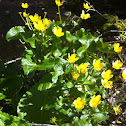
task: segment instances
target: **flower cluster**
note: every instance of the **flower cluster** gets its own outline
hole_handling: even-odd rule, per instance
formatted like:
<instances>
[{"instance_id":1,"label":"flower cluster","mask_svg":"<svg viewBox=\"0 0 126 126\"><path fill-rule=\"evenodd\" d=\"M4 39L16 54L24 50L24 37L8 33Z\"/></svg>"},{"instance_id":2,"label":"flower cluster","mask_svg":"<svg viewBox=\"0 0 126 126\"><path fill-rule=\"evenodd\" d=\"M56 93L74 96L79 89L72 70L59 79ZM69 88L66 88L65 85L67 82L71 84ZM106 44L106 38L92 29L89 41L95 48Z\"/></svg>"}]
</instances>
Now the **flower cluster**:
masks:
<instances>
[{"instance_id":1,"label":"flower cluster","mask_svg":"<svg viewBox=\"0 0 126 126\"><path fill-rule=\"evenodd\" d=\"M101 75L104 80L102 80L102 85L106 88L112 88L111 84L114 82L110 81L107 81L113 77L112 73L111 75L111 70L106 70L108 71L103 71Z\"/></svg>"},{"instance_id":2,"label":"flower cluster","mask_svg":"<svg viewBox=\"0 0 126 126\"><path fill-rule=\"evenodd\" d=\"M96 107L103 101L100 101L101 97L101 95L97 95L97 96L94 95L90 101L89 104L91 107ZM75 106L75 108L79 109L83 109L85 104L86 104L86 102L83 98L82 101L80 97L79 96L76 100L75 99L73 103Z\"/></svg>"},{"instance_id":3,"label":"flower cluster","mask_svg":"<svg viewBox=\"0 0 126 126\"><path fill-rule=\"evenodd\" d=\"M36 12L34 15L29 15L29 12L27 15L26 11L26 9L23 13L23 17L22 18L21 12L19 12L20 15L23 20L28 27L33 30L33 26L36 30L41 31L42 31L42 32L46 30L47 29L49 24L51 24L51 20L50 20L47 18L46 17L47 12L44 12L45 15L43 19L41 19L41 15L40 17ZM54 34L58 37L60 37L64 35L64 32L62 32L62 28L61 27L57 28L55 25L52 30ZM60 0L56 0L55 3L56 1L57 6L61 6L63 4L63 0L61 3ZM22 3L22 8L28 9L27 8L30 6L26 3ZM26 18L26 22L25 19L23 18L24 16Z\"/></svg>"},{"instance_id":4,"label":"flower cluster","mask_svg":"<svg viewBox=\"0 0 126 126\"><path fill-rule=\"evenodd\" d=\"M119 43L115 44L114 45L114 51L118 53L121 52L122 48L122 45L121 47ZM120 46L120 47L119 48L119 46Z\"/></svg>"},{"instance_id":5,"label":"flower cluster","mask_svg":"<svg viewBox=\"0 0 126 126\"><path fill-rule=\"evenodd\" d=\"M79 109L83 109L85 104L86 104L86 102L83 98L82 101L80 97L79 96L76 100L75 99L73 103L75 106L75 108Z\"/></svg>"},{"instance_id":6,"label":"flower cluster","mask_svg":"<svg viewBox=\"0 0 126 126\"><path fill-rule=\"evenodd\" d=\"M91 17L89 13L85 13L85 11L83 9L80 17L82 18L80 19L85 19L85 20ZM83 5L86 10L87 8L87 10L93 7L92 4L90 7L87 2L86 4L84 3Z\"/></svg>"},{"instance_id":7,"label":"flower cluster","mask_svg":"<svg viewBox=\"0 0 126 126\"><path fill-rule=\"evenodd\" d=\"M93 61L93 65L94 67L97 71L101 71L101 70L104 66L104 64L100 62L100 58L99 60L94 59Z\"/></svg>"}]
</instances>

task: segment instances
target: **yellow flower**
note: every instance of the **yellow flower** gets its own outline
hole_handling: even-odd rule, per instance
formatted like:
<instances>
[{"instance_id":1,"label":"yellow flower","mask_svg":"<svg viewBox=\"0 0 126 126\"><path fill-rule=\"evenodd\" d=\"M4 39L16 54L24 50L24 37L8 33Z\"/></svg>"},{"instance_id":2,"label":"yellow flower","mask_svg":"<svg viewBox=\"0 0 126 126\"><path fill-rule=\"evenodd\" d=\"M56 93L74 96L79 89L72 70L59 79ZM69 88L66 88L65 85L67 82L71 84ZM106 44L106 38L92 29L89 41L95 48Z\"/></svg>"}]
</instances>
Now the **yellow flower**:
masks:
<instances>
[{"instance_id":1,"label":"yellow flower","mask_svg":"<svg viewBox=\"0 0 126 126\"><path fill-rule=\"evenodd\" d=\"M52 117L51 120L52 123L55 123L57 118L56 117Z\"/></svg>"},{"instance_id":2,"label":"yellow flower","mask_svg":"<svg viewBox=\"0 0 126 126\"><path fill-rule=\"evenodd\" d=\"M102 85L106 88L112 88L114 86L111 86L113 82L111 81L106 80L102 80Z\"/></svg>"},{"instance_id":3,"label":"yellow flower","mask_svg":"<svg viewBox=\"0 0 126 126\"><path fill-rule=\"evenodd\" d=\"M123 64L123 63L118 60L117 59L114 63L113 61L113 66L112 67L116 69L121 69L121 68Z\"/></svg>"},{"instance_id":4,"label":"yellow flower","mask_svg":"<svg viewBox=\"0 0 126 126\"><path fill-rule=\"evenodd\" d=\"M23 12L19 12L17 13L21 15L22 13Z\"/></svg>"},{"instance_id":5,"label":"yellow flower","mask_svg":"<svg viewBox=\"0 0 126 126\"><path fill-rule=\"evenodd\" d=\"M41 16L39 16L39 15L35 13L35 15L34 16L30 15L29 18L30 18L32 22L39 22L37 21L41 20Z\"/></svg>"},{"instance_id":6,"label":"yellow flower","mask_svg":"<svg viewBox=\"0 0 126 126\"><path fill-rule=\"evenodd\" d=\"M83 98L82 101L80 97L79 96L76 100L75 99L73 103L75 106L75 108L79 109L83 109L85 104L86 104L86 102Z\"/></svg>"},{"instance_id":7,"label":"yellow flower","mask_svg":"<svg viewBox=\"0 0 126 126\"><path fill-rule=\"evenodd\" d=\"M53 33L58 37L60 37L64 35L64 32L62 32L62 28L60 27L61 28L54 27L53 29Z\"/></svg>"},{"instance_id":8,"label":"yellow flower","mask_svg":"<svg viewBox=\"0 0 126 126\"><path fill-rule=\"evenodd\" d=\"M111 70L107 70L106 73L104 70L101 75L105 80L108 80L114 76L111 74Z\"/></svg>"},{"instance_id":9,"label":"yellow flower","mask_svg":"<svg viewBox=\"0 0 126 126\"><path fill-rule=\"evenodd\" d=\"M122 48L122 45L121 47L119 43L115 44L114 45L114 51L118 53L121 52ZM119 48L119 46L120 46L120 47Z\"/></svg>"},{"instance_id":10,"label":"yellow flower","mask_svg":"<svg viewBox=\"0 0 126 126\"><path fill-rule=\"evenodd\" d=\"M23 12L23 16L26 17L27 17L29 16L30 15L25 12Z\"/></svg>"},{"instance_id":11,"label":"yellow flower","mask_svg":"<svg viewBox=\"0 0 126 126\"><path fill-rule=\"evenodd\" d=\"M87 2L86 4L84 3L83 5L85 9L89 9L94 5L89 6Z\"/></svg>"},{"instance_id":12,"label":"yellow flower","mask_svg":"<svg viewBox=\"0 0 126 126\"><path fill-rule=\"evenodd\" d=\"M44 24L47 25L51 23L51 20L49 20L46 18L44 18L43 21Z\"/></svg>"},{"instance_id":13,"label":"yellow flower","mask_svg":"<svg viewBox=\"0 0 126 126\"><path fill-rule=\"evenodd\" d=\"M39 30L44 31L47 29L47 28L43 22L41 21L43 20L39 20L38 23L34 22L34 26L37 30L41 31Z\"/></svg>"},{"instance_id":14,"label":"yellow flower","mask_svg":"<svg viewBox=\"0 0 126 126\"><path fill-rule=\"evenodd\" d=\"M78 67L77 69L79 73L80 73L80 72L84 74L85 73L88 71L87 68L88 64L86 63L81 63Z\"/></svg>"},{"instance_id":15,"label":"yellow flower","mask_svg":"<svg viewBox=\"0 0 126 126\"><path fill-rule=\"evenodd\" d=\"M81 18L86 20L86 19L90 18L90 14L89 13L85 14L84 10L82 10Z\"/></svg>"},{"instance_id":16,"label":"yellow flower","mask_svg":"<svg viewBox=\"0 0 126 126\"><path fill-rule=\"evenodd\" d=\"M30 6L26 3L22 3L22 8L28 8Z\"/></svg>"},{"instance_id":17,"label":"yellow flower","mask_svg":"<svg viewBox=\"0 0 126 126\"><path fill-rule=\"evenodd\" d=\"M98 105L103 101L100 101L101 97L101 95L97 95L97 96L94 95L90 101L89 103L91 107L97 107L97 105Z\"/></svg>"},{"instance_id":18,"label":"yellow flower","mask_svg":"<svg viewBox=\"0 0 126 126\"><path fill-rule=\"evenodd\" d=\"M76 57L76 54L71 54L71 56L69 55L67 60L71 63L73 63L79 59L79 57Z\"/></svg>"},{"instance_id":19,"label":"yellow flower","mask_svg":"<svg viewBox=\"0 0 126 126\"><path fill-rule=\"evenodd\" d=\"M116 106L118 107L113 107L114 110L116 115L118 115L120 112L119 106L121 105Z\"/></svg>"},{"instance_id":20,"label":"yellow flower","mask_svg":"<svg viewBox=\"0 0 126 126\"><path fill-rule=\"evenodd\" d=\"M77 80L77 78L81 75L78 73L73 72L71 73L74 79Z\"/></svg>"},{"instance_id":21,"label":"yellow flower","mask_svg":"<svg viewBox=\"0 0 126 126\"><path fill-rule=\"evenodd\" d=\"M123 122L117 120L117 124L118 122L119 124Z\"/></svg>"},{"instance_id":22,"label":"yellow flower","mask_svg":"<svg viewBox=\"0 0 126 126\"><path fill-rule=\"evenodd\" d=\"M104 64L99 62L101 61L99 60L94 59L93 61L93 65L94 67L97 71L101 71L101 70L104 66Z\"/></svg>"},{"instance_id":23,"label":"yellow flower","mask_svg":"<svg viewBox=\"0 0 126 126\"><path fill-rule=\"evenodd\" d=\"M125 80L126 78L126 68L124 71L123 69L122 76Z\"/></svg>"},{"instance_id":24,"label":"yellow flower","mask_svg":"<svg viewBox=\"0 0 126 126\"><path fill-rule=\"evenodd\" d=\"M60 2L60 0L55 0L56 5L58 6L62 6L64 2L65 1Z\"/></svg>"}]
</instances>

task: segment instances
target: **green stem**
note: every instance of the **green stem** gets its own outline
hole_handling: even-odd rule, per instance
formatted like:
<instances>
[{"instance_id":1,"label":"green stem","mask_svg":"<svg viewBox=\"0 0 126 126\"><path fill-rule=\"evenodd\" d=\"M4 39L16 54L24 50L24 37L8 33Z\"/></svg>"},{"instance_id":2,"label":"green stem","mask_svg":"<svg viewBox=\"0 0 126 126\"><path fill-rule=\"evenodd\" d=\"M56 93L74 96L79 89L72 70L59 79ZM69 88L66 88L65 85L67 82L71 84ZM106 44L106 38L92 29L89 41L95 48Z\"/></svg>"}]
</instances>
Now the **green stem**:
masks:
<instances>
[{"instance_id":1,"label":"green stem","mask_svg":"<svg viewBox=\"0 0 126 126\"><path fill-rule=\"evenodd\" d=\"M58 12L60 21L62 22L60 11L59 5L58 7Z\"/></svg>"},{"instance_id":2,"label":"green stem","mask_svg":"<svg viewBox=\"0 0 126 126\"><path fill-rule=\"evenodd\" d=\"M79 19L77 20L78 26L82 22L82 20L80 21L80 16ZM74 27L71 28L70 33L77 25L74 26ZM79 22L80 21L80 22Z\"/></svg>"}]
</instances>

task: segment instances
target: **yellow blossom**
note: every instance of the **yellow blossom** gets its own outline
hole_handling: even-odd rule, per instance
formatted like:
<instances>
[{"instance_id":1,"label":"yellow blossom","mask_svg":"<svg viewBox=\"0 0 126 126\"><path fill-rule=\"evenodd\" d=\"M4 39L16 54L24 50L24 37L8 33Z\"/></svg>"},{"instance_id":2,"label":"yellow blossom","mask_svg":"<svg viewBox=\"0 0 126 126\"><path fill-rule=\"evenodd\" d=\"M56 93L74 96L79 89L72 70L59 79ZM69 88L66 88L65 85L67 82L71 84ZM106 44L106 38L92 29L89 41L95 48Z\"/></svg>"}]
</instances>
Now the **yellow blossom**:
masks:
<instances>
[{"instance_id":1,"label":"yellow blossom","mask_svg":"<svg viewBox=\"0 0 126 126\"><path fill-rule=\"evenodd\" d=\"M40 17L39 15L35 13L35 15L34 16L30 15L29 18L30 18L32 22L37 22L41 19L41 15Z\"/></svg>"},{"instance_id":2,"label":"yellow blossom","mask_svg":"<svg viewBox=\"0 0 126 126\"><path fill-rule=\"evenodd\" d=\"M75 106L75 108L79 109L83 109L85 104L86 104L86 102L83 98L82 101L80 97L79 96L76 100L75 99L73 103Z\"/></svg>"},{"instance_id":3,"label":"yellow blossom","mask_svg":"<svg viewBox=\"0 0 126 126\"><path fill-rule=\"evenodd\" d=\"M114 51L118 53L121 52L122 48L122 45L121 47L119 43L115 44L114 45ZM119 46L120 46L120 47L119 48Z\"/></svg>"},{"instance_id":4,"label":"yellow blossom","mask_svg":"<svg viewBox=\"0 0 126 126\"><path fill-rule=\"evenodd\" d=\"M122 73L122 76L125 80L126 78L126 69L124 69Z\"/></svg>"},{"instance_id":5,"label":"yellow blossom","mask_svg":"<svg viewBox=\"0 0 126 126\"><path fill-rule=\"evenodd\" d=\"M55 123L57 118L56 117L52 117L51 120L52 123Z\"/></svg>"},{"instance_id":6,"label":"yellow blossom","mask_svg":"<svg viewBox=\"0 0 126 126\"><path fill-rule=\"evenodd\" d=\"M118 115L120 112L119 106L121 105L116 106L118 107L113 107L114 110L116 115Z\"/></svg>"},{"instance_id":7,"label":"yellow blossom","mask_svg":"<svg viewBox=\"0 0 126 126\"><path fill-rule=\"evenodd\" d=\"M27 17L29 16L30 15L25 12L23 12L23 16L26 17Z\"/></svg>"},{"instance_id":8,"label":"yellow blossom","mask_svg":"<svg viewBox=\"0 0 126 126\"><path fill-rule=\"evenodd\" d=\"M47 25L51 23L51 20L49 20L46 18L44 18L43 21L44 24Z\"/></svg>"},{"instance_id":9,"label":"yellow blossom","mask_svg":"<svg viewBox=\"0 0 126 126\"><path fill-rule=\"evenodd\" d=\"M55 0L56 5L58 6L62 6L64 2L65 1L60 2L60 0Z\"/></svg>"},{"instance_id":10,"label":"yellow blossom","mask_svg":"<svg viewBox=\"0 0 126 126\"><path fill-rule=\"evenodd\" d=\"M77 80L80 75L79 73L73 72L71 73L74 79Z\"/></svg>"},{"instance_id":11,"label":"yellow blossom","mask_svg":"<svg viewBox=\"0 0 126 126\"><path fill-rule=\"evenodd\" d=\"M101 97L101 95L97 95L97 96L94 95L90 101L89 103L91 107L97 107L97 105L98 105L103 101L100 101Z\"/></svg>"},{"instance_id":12,"label":"yellow blossom","mask_svg":"<svg viewBox=\"0 0 126 126\"><path fill-rule=\"evenodd\" d=\"M106 88L112 88L114 86L111 86L113 82L111 81L106 80L102 80L102 85Z\"/></svg>"},{"instance_id":13,"label":"yellow blossom","mask_svg":"<svg viewBox=\"0 0 126 126\"><path fill-rule=\"evenodd\" d=\"M108 80L114 76L111 74L111 70L107 70L106 73L104 70L101 75L105 80Z\"/></svg>"},{"instance_id":14,"label":"yellow blossom","mask_svg":"<svg viewBox=\"0 0 126 126\"><path fill-rule=\"evenodd\" d=\"M89 13L85 14L84 10L82 10L81 18L86 20L86 19L90 18L90 14Z\"/></svg>"},{"instance_id":15,"label":"yellow blossom","mask_svg":"<svg viewBox=\"0 0 126 126\"><path fill-rule=\"evenodd\" d=\"M23 12L19 12L17 13L21 15L22 13Z\"/></svg>"},{"instance_id":16,"label":"yellow blossom","mask_svg":"<svg viewBox=\"0 0 126 126\"><path fill-rule=\"evenodd\" d=\"M94 67L97 71L101 71L101 70L104 66L104 64L99 62L101 61L99 60L94 59L93 61L93 65Z\"/></svg>"},{"instance_id":17,"label":"yellow blossom","mask_svg":"<svg viewBox=\"0 0 126 126\"><path fill-rule=\"evenodd\" d=\"M118 60L117 59L114 63L113 61L113 66L112 67L116 69L121 69L121 68L123 64L123 63Z\"/></svg>"},{"instance_id":18,"label":"yellow blossom","mask_svg":"<svg viewBox=\"0 0 126 126\"><path fill-rule=\"evenodd\" d=\"M78 67L77 69L79 73L80 73L80 72L84 74L85 73L88 71L87 68L88 64L86 63L81 63Z\"/></svg>"},{"instance_id":19,"label":"yellow blossom","mask_svg":"<svg viewBox=\"0 0 126 126\"><path fill-rule=\"evenodd\" d=\"M122 123L122 122L117 120L118 125L119 124Z\"/></svg>"},{"instance_id":20,"label":"yellow blossom","mask_svg":"<svg viewBox=\"0 0 126 126\"><path fill-rule=\"evenodd\" d=\"M79 59L79 57L76 57L76 54L71 54L71 56L69 55L67 60L71 63L73 63Z\"/></svg>"},{"instance_id":21,"label":"yellow blossom","mask_svg":"<svg viewBox=\"0 0 126 126\"><path fill-rule=\"evenodd\" d=\"M47 28L43 22L41 21L43 20L39 20L38 23L34 22L34 26L37 30L41 31L39 30L44 31L47 29Z\"/></svg>"},{"instance_id":22,"label":"yellow blossom","mask_svg":"<svg viewBox=\"0 0 126 126\"><path fill-rule=\"evenodd\" d=\"M87 2L86 4L84 3L83 5L85 9L89 9L94 5L89 6Z\"/></svg>"},{"instance_id":23,"label":"yellow blossom","mask_svg":"<svg viewBox=\"0 0 126 126\"><path fill-rule=\"evenodd\" d=\"M58 37L60 37L64 35L64 32L62 32L62 28L60 27L61 28L54 27L53 29L53 33Z\"/></svg>"},{"instance_id":24,"label":"yellow blossom","mask_svg":"<svg viewBox=\"0 0 126 126\"><path fill-rule=\"evenodd\" d=\"M22 8L28 8L30 6L26 3L22 3Z\"/></svg>"}]
</instances>

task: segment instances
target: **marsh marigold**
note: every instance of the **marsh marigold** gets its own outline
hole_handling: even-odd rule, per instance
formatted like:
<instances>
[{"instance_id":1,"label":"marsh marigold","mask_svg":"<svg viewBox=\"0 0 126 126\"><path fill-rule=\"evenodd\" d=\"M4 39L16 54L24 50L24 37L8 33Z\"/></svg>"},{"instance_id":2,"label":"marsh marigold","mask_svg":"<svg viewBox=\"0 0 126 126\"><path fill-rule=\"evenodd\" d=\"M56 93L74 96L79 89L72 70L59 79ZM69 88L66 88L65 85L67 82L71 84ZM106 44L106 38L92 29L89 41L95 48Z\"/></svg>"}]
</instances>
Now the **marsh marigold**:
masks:
<instances>
[{"instance_id":1,"label":"marsh marigold","mask_svg":"<svg viewBox=\"0 0 126 126\"><path fill-rule=\"evenodd\" d=\"M89 8L93 7L93 5L89 6L87 2L86 4L84 3L83 5L85 9L91 9Z\"/></svg>"},{"instance_id":2,"label":"marsh marigold","mask_svg":"<svg viewBox=\"0 0 126 126\"><path fill-rule=\"evenodd\" d=\"M64 2L63 0L62 2L59 0L55 0L56 5L58 6L62 6Z\"/></svg>"},{"instance_id":3,"label":"marsh marigold","mask_svg":"<svg viewBox=\"0 0 126 126\"><path fill-rule=\"evenodd\" d=\"M41 31L45 31L47 29L46 25L41 21L43 20L39 20L38 23L34 22L34 26L37 30Z\"/></svg>"},{"instance_id":4,"label":"marsh marigold","mask_svg":"<svg viewBox=\"0 0 126 126\"><path fill-rule=\"evenodd\" d=\"M108 80L114 76L111 74L111 70L107 70L106 73L104 70L101 75L105 80Z\"/></svg>"},{"instance_id":5,"label":"marsh marigold","mask_svg":"<svg viewBox=\"0 0 126 126\"><path fill-rule=\"evenodd\" d=\"M86 15L84 10L82 10L81 19L85 19L85 20L89 18L90 18L90 14L88 12Z\"/></svg>"},{"instance_id":6,"label":"marsh marigold","mask_svg":"<svg viewBox=\"0 0 126 126\"><path fill-rule=\"evenodd\" d=\"M74 79L77 80L80 75L79 73L73 72L71 73Z\"/></svg>"},{"instance_id":7,"label":"marsh marigold","mask_svg":"<svg viewBox=\"0 0 126 126\"><path fill-rule=\"evenodd\" d=\"M26 3L22 3L22 8L26 8L25 9L29 7L30 6Z\"/></svg>"},{"instance_id":8,"label":"marsh marigold","mask_svg":"<svg viewBox=\"0 0 126 126\"><path fill-rule=\"evenodd\" d=\"M116 115L118 115L120 112L119 106L121 105L116 106L118 107L113 107L114 110Z\"/></svg>"},{"instance_id":9,"label":"marsh marigold","mask_svg":"<svg viewBox=\"0 0 126 126\"><path fill-rule=\"evenodd\" d=\"M112 67L116 69L121 69L121 68L123 64L123 63L118 60L117 60L111 64L113 64L113 66Z\"/></svg>"},{"instance_id":10,"label":"marsh marigold","mask_svg":"<svg viewBox=\"0 0 126 126\"><path fill-rule=\"evenodd\" d=\"M104 64L100 62L100 58L99 60L94 59L93 61L93 65L94 67L97 71L101 71L101 70L104 66Z\"/></svg>"},{"instance_id":11,"label":"marsh marigold","mask_svg":"<svg viewBox=\"0 0 126 126\"><path fill-rule=\"evenodd\" d=\"M106 88L112 88L114 86L111 86L113 82L114 81L102 80L102 85Z\"/></svg>"},{"instance_id":12,"label":"marsh marigold","mask_svg":"<svg viewBox=\"0 0 126 126\"><path fill-rule=\"evenodd\" d=\"M121 47L119 43L115 44L114 45L114 51L118 53L121 52L122 48L122 45ZM120 47L119 48L119 46L120 46Z\"/></svg>"},{"instance_id":13,"label":"marsh marigold","mask_svg":"<svg viewBox=\"0 0 126 126\"><path fill-rule=\"evenodd\" d=\"M53 29L53 33L58 37L60 37L64 35L64 32L62 32L62 28L60 27L61 28L54 27Z\"/></svg>"},{"instance_id":14,"label":"marsh marigold","mask_svg":"<svg viewBox=\"0 0 126 126\"><path fill-rule=\"evenodd\" d=\"M122 73L122 76L125 80L126 78L126 69L124 69Z\"/></svg>"},{"instance_id":15,"label":"marsh marigold","mask_svg":"<svg viewBox=\"0 0 126 126\"><path fill-rule=\"evenodd\" d=\"M85 104L86 104L86 102L83 98L82 101L80 97L79 96L76 100L75 99L73 103L75 106L75 108L79 109L83 109Z\"/></svg>"},{"instance_id":16,"label":"marsh marigold","mask_svg":"<svg viewBox=\"0 0 126 126\"><path fill-rule=\"evenodd\" d=\"M39 22L37 21L41 20L41 16L39 16L36 12L34 16L30 15L29 17L32 22Z\"/></svg>"},{"instance_id":17,"label":"marsh marigold","mask_svg":"<svg viewBox=\"0 0 126 126\"><path fill-rule=\"evenodd\" d=\"M97 95L97 96L94 95L90 101L89 104L91 107L97 107L97 105L98 105L103 101L100 101L101 97L101 95Z\"/></svg>"},{"instance_id":18,"label":"marsh marigold","mask_svg":"<svg viewBox=\"0 0 126 126\"><path fill-rule=\"evenodd\" d=\"M67 58L68 62L72 63L76 62L79 58L80 57L76 57L76 54L71 54L71 57L70 54L68 54L68 60Z\"/></svg>"},{"instance_id":19,"label":"marsh marigold","mask_svg":"<svg viewBox=\"0 0 126 126\"><path fill-rule=\"evenodd\" d=\"M88 71L87 68L88 64L86 63L81 63L78 67L77 69L79 73L80 73L80 72L84 74L85 73Z\"/></svg>"}]
</instances>

